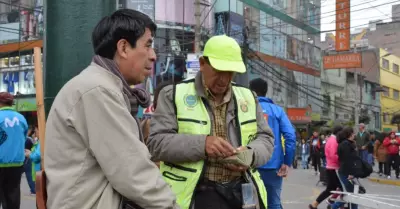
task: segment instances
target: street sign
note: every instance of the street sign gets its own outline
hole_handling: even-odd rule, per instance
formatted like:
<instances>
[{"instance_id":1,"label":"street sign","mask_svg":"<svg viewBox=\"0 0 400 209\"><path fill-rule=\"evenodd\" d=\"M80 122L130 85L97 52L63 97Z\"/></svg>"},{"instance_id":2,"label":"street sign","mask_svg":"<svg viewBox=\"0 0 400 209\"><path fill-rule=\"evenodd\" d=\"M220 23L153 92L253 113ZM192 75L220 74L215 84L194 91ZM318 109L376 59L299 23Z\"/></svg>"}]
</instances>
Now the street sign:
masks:
<instances>
[{"instance_id":1,"label":"street sign","mask_svg":"<svg viewBox=\"0 0 400 209\"><path fill-rule=\"evenodd\" d=\"M200 70L200 66L199 59L202 55L202 54L191 53L187 55L186 65L187 75L186 73L186 78L194 78L196 75Z\"/></svg>"}]
</instances>

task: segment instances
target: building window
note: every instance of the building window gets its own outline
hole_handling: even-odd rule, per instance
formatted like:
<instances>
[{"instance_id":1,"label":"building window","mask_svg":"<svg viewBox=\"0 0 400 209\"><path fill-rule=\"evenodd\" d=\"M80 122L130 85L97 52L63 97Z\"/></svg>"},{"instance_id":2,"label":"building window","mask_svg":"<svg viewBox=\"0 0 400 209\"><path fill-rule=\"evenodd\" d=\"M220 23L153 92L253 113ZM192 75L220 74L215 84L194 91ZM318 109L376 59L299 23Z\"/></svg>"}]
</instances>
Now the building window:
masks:
<instances>
[{"instance_id":1,"label":"building window","mask_svg":"<svg viewBox=\"0 0 400 209\"><path fill-rule=\"evenodd\" d=\"M374 112L375 127L376 129L380 129L381 127L380 121L381 123L380 117L380 113L378 112Z\"/></svg>"},{"instance_id":2,"label":"building window","mask_svg":"<svg viewBox=\"0 0 400 209\"><path fill-rule=\"evenodd\" d=\"M385 124L389 123L389 114L387 113L383 113L383 121Z\"/></svg>"},{"instance_id":3,"label":"building window","mask_svg":"<svg viewBox=\"0 0 400 209\"><path fill-rule=\"evenodd\" d=\"M393 99L394 99L398 100L399 98L399 91L398 90L394 90L393 88Z\"/></svg>"},{"instance_id":4,"label":"building window","mask_svg":"<svg viewBox=\"0 0 400 209\"><path fill-rule=\"evenodd\" d=\"M393 64L393 72L399 74L399 65L395 64Z\"/></svg>"},{"instance_id":5,"label":"building window","mask_svg":"<svg viewBox=\"0 0 400 209\"><path fill-rule=\"evenodd\" d=\"M389 88L385 86L383 86L383 90L384 90L382 93L383 96L389 97Z\"/></svg>"},{"instance_id":6,"label":"building window","mask_svg":"<svg viewBox=\"0 0 400 209\"><path fill-rule=\"evenodd\" d=\"M382 59L382 67L385 69L389 70L389 61L383 58Z\"/></svg>"}]
</instances>

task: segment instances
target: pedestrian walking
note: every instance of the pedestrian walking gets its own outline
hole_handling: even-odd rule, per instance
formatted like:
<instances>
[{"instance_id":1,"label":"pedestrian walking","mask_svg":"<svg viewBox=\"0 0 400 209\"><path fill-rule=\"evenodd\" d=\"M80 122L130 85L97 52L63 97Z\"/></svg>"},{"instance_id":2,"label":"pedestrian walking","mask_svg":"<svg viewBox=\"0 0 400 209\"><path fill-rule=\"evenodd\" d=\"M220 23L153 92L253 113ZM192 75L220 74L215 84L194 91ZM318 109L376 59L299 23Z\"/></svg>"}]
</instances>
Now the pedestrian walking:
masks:
<instances>
[{"instance_id":1,"label":"pedestrian walking","mask_svg":"<svg viewBox=\"0 0 400 209\"><path fill-rule=\"evenodd\" d=\"M317 209L317 208L319 204L330 196L332 191L336 191L338 189L336 188L341 188L341 184L338 178L337 173L337 172L339 168L339 158L337 153L338 145L337 135L344 128L341 126L337 126L335 127L334 127L332 135L328 136L325 146L325 154L327 163L326 166L326 176L327 181L326 188L317 198L313 203L309 205L309 209Z\"/></svg>"},{"instance_id":2,"label":"pedestrian walking","mask_svg":"<svg viewBox=\"0 0 400 209\"><path fill-rule=\"evenodd\" d=\"M6 92L1 92L0 95L0 199L3 209L20 209L21 193L20 188L21 178L23 171L23 165L25 160L24 151L25 144L28 128L27 122L23 115L15 111L13 107L14 99L13 95Z\"/></svg>"},{"instance_id":3,"label":"pedestrian walking","mask_svg":"<svg viewBox=\"0 0 400 209\"><path fill-rule=\"evenodd\" d=\"M267 208L266 190L259 173L255 168L265 165L271 157L274 146L274 141L272 132L264 118L263 111L251 90L234 84L232 80L235 73L246 73L246 68L242 59L241 49L238 43L232 38L225 35L211 37L205 44L203 55L200 59L200 71L194 79L185 80L177 84L164 87L160 92L155 112L151 120L151 131L148 143L149 149L155 161L161 161L160 169L165 181L167 181L177 196L177 202L182 209L196 208L237 209L244 207Z\"/></svg>"},{"instance_id":4,"label":"pedestrian walking","mask_svg":"<svg viewBox=\"0 0 400 209\"><path fill-rule=\"evenodd\" d=\"M155 163L151 161L151 156L146 146L143 142L143 137L136 117L139 106L146 108L150 105L151 99L149 93L142 89L129 87L144 81L150 74L157 56L152 47L154 35L156 31L156 24L146 15L137 11L128 9L121 9L102 19L95 27L92 34L93 47L95 55L90 65L79 74L66 83L57 95L50 110L46 126L46 143L44 155L44 167L47 179L47 209L57 209L61 208L82 209L105 208L103 209L138 208L169 209L178 208L175 196L166 182L161 179L161 175Z\"/></svg>"},{"instance_id":5,"label":"pedestrian walking","mask_svg":"<svg viewBox=\"0 0 400 209\"><path fill-rule=\"evenodd\" d=\"M30 158L28 157L26 157L24 163L24 171L27 182L30 189L31 196L36 194L35 183L32 178L32 162ZM33 127L29 128L27 138L25 144L25 150L31 150L34 144L34 139L32 138L35 133L35 129L36 128Z\"/></svg>"},{"instance_id":6,"label":"pedestrian walking","mask_svg":"<svg viewBox=\"0 0 400 209\"><path fill-rule=\"evenodd\" d=\"M305 169L309 169L308 158L309 160L310 151L310 147L309 143L307 143L305 139L302 139L301 148L301 152L302 168Z\"/></svg>"},{"instance_id":7,"label":"pedestrian walking","mask_svg":"<svg viewBox=\"0 0 400 209\"><path fill-rule=\"evenodd\" d=\"M400 161L399 150L400 142L400 138L397 137L395 132L391 131L393 132L390 132L389 136L384 139L383 144L386 147L387 151L387 172L386 174L389 179L391 178L391 168L393 167L395 171L396 178L399 179L400 177L400 172L399 167Z\"/></svg>"},{"instance_id":8,"label":"pedestrian walking","mask_svg":"<svg viewBox=\"0 0 400 209\"><path fill-rule=\"evenodd\" d=\"M310 148L311 146L310 153L310 157L312 162L313 168L314 166L315 175L318 175L319 171L320 173L321 163L321 156L320 152L321 148L321 140L320 140L318 132L314 131L313 134L310 139Z\"/></svg>"},{"instance_id":9,"label":"pedestrian walking","mask_svg":"<svg viewBox=\"0 0 400 209\"><path fill-rule=\"evenodd\" d=\"M37 135L39 133L37 127L35 127L35 128L32 135L31 135L33 139L33 145L31 149L25 149L25 156L27 159L28 157L31 162L31 169L30 169L32 180L34 183L35 186L36 178L36 172L40 171L41 169L41 157L40 146L40 142Z\"/></svg>"},{"instance_id":10,"label":"pedestrian walking","mask_svg":"<svg viewBox=\"0 0 400 209\"><path fill-rule=\"evenodd\" d=\"M348 192L354 192L354 185L351 179L357 178L356 174L360 171L354 166L356 161L363 160L359 156L357 149L357 145L355 140L355 136L353 128L349 127L345 127L338 135L338 142L339 144L337 152L339 161L339 169L338 171L339 179L344 186ZM345 204L342 202L336 202L332 205L332 209L338 209ZM351 209L358 209L358 205L351 203Z\"/></svg>"},{"instance_id":11,"label":"pedestrian walking","mask_svg":"<svg viewBox=\"0 0 400 209\"><path fill-rule=\"evenodd\" d=\"M258 101L261 106L264 115L275 136L274 149L272 156L268 163L258 168L267 191L268 209L282 209L281 202L281 196L283 177L287 177L290 165L292 165L296 148L296 137L295 130L287 115L281 107L275 104L271 99L266 96L268 89L268 85L266 81L260 78L250 81L250 89L257 94ZM284 139L284 143L281 143L281 135Z\"/></svg>"}]
</instances>

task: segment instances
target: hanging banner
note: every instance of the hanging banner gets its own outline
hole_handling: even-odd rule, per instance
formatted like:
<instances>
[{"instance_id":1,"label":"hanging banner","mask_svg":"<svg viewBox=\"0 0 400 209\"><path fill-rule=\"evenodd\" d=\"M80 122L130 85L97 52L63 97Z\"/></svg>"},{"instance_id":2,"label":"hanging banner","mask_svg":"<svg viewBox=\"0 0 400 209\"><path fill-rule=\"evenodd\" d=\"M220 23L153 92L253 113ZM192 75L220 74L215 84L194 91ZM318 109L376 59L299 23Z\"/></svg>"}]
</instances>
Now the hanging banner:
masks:
<instances>
[{"instance_id":1,"label":"hanging banner","mask_svg":"<svg viewBox=\"0 0 400 209\"><path fill-rule=\"evenodd\" d=\"M325 70L328 69L348 68L361 68L362 66L362 58L361 53L350 53L346 54L340 54L324 56L323 59L323 66Z\"/></svg>"},{"instance_id":2,"label":"hanging banner","mask_svg":"<svg viewBox=\"0 0 400 209\"><path fill-rule=\"evenodd\" d=\"M346 51L350 50L350 0L336 0L336 46L335 44L336 51Z\"/></svg>"},{"instance_id":3,"label":"hanging banner","mask_svg":"<svg viewBox=\"0 0 400 209\"><path fill-rule=\"evenodd\" d=\"M155 0L126 0L126 8L131 9L133 9L141 12L147 15L154 21L155 19Z\"/></svg>"}]
</instances>

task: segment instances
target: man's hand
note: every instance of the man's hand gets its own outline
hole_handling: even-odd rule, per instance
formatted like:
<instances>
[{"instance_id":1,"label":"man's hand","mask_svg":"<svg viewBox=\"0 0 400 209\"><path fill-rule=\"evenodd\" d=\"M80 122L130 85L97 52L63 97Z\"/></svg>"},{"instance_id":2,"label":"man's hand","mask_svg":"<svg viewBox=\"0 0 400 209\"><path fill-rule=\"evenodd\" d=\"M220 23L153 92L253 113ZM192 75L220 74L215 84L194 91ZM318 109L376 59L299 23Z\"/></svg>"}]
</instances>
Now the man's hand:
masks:
<instances>
[{"instance_id":1,"label":"man's hand","mask_svg":"<svg viewBox=\"0 0 400 209\"><path fill-rule=\"evenodd\" d=\"M205 150L208 157L217 158L223 158L231 156L235 154L237 152L236 151L229 142L220 137L212 136L208 136L206 137Z\"/></svg>"},{"instance_id":2,"label":"man's hand","mask_svg":"<svg viewBox=\"0 0 400 209\"><path fill-rule=\"evenodd\" d=\"M282 177L286 177L288 175L289 167L288 165L283 164L279 170L277 174L278 176Z\"/></svg>"},{"instance_id":3,"label":"man's hand","mask_svg":"<svg viewBox=\"0 0 400 209\"><path fill-rule=\"evenodd\" d=\"M366 148L366 146L362 146L361 149L361 150L365 150Z\"/></svg>"},{"instance_id":4,"label":"man's hand","mask_svg":"<svg viewBox=\"0 0 400 209\"><path fill-rule=\"evenodd\" d=\"M232 171L239 172L243 172L245 171L250 167L242 165L230 164L225 164L225 167ZM237 152L249 149L245 146L240 146L242 147L238 147L235 151Z\"/></svg>"}]
</instances>

